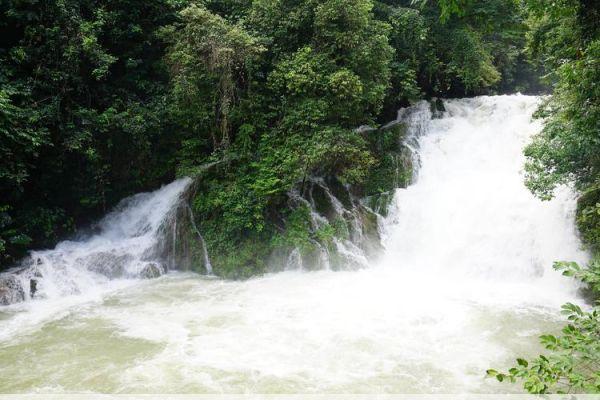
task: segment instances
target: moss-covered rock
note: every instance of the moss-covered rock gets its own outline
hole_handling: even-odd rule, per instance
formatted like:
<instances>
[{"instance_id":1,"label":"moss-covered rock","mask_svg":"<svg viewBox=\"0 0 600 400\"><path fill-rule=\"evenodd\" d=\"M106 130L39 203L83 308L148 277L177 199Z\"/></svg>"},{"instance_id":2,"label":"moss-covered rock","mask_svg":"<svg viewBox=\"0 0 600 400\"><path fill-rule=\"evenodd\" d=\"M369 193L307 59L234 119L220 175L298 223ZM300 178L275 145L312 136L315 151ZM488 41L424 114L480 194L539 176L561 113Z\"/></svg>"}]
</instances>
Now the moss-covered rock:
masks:
<instances>
[{"instance_id":1,"label":"moss-covered rock","mask_svg":"<svg viewBox=\"0 0 600 400\"><path fill-rule=\"evenodd\" d=\"M383 156L378 164L372 169L369 177L364 186L364 190L366 197L393 191L394 189L406 187L411 182L412 174L412 164L411 159L401 152L397 153L390 153Z\"/></svg>"},{"instance_id":2,"label":"moss-covered rock","mask_svg":"<svg viewBox=\"0 0 600 400\"><path fill-rule=\"evenodd\" d=\"M389 212L389 206L390 206L394 196L394 191L388 191L390 192L385 192L366 197L364 200L365 204L375 212L383 216L387 216Z\"/></svg>"},{"instance_id":3,"label":"moss-covered rock","mask_svg":"<svg viewBox=\"0 0 600 400\"><path fill-rule=\"evenodd\" d=\"M197 221L192 209L197 194L195 182L181 196L181 200L178 205L162 223L159 243L145 255L145 260L151 262L162 260L161 268L165 270L171 269L197 272L203 274L211 272L206 258L207 247L199 227L201 221ZM155 269L151 268L147 271L150 276L154 275Z\"/></svg>"},{"instance_id":4,"label":"moss-covered rock","mask_svg":"<svg viewBox=\"0 0 600 400\"><path fill-rule=\"evenodd\" d=\"M323 256L324 249L319 245L315 243L313 246L308 246L302 249L300 253L301 253L302 263L302 267L307 270L319 270L325 268Z\"/></svg>"},{"instance_id":5,"label":"moss-covered rock","mask_svg":"<svg viewBox=\"0 0 600 400\"><path fill-rule=\"evenodd\" d=\"M361 207L358 209L358 213L360 220L360 225L362 228L362 237L359 245L364 251L367 256L373 258L380 254L383 249L381 242L381 239L379 227L379 222L377 214L365 207Z\"/></svg>"},{"instance_id":6,"label":"moss-covered rock","mask_svg":"<svg viewBox=\"0 0 600 400\"><path fill-rule=\"evenodd\" d=\"M164 260L170 269L192 271L200 273L208 273L205 257L205 244L201 233L198 231L192 210L187 201L183 201L163 226L163 239L155 251L148 259L160 259Z\"/></svg>"},{"instance_id":7,"label":"moss-covered rock","mask_svg":"<svg viewBox=\"0 0 600 400\"><path fill-rule=\"evenodd\" d=\"M338 215L336 208L333 203L331 198L327 192L327 189L323 186L319 184L313 183L310 190L310 197L312 201L317 212L329 220L335 219Z\"/></svg>"},{"instance_id":8,"label":"moss-covered rock","mask_svg":"<svg viewBox=\"0 0 600 400\"><path fill-rule=\"evenodd\" d=\"M396 188L405 188L412 182L413 172L413 156L411 151L404 143L407 129L403 123L395 122L372 132L370 142L374 152L376 153L378 162L372 167L366 181L357 191L363 199L364 204L377 213L386 216Z\"/></svg>"},{"instance_id":9,"label":"moss-covered rock","mask_svg":"<svg viewBox=\"0 0 600 400\"><path fill-rule=\"evenodd\" d=\"M245 279L263 273L267 271L267 264L272 247L267 240L256 238L246 238L239 241L222 245L215 245L212 249L210 243L207 239L209 251L211 248L211 261L214 275L230 279Z\"/></svg>"},{"instance_id":10,"label":"moss-covered rock","mask_svg":"<svg viewBox=\"0 0 600 400\"><path fill-rule=\"evenodd\" d=\"M348 187L340 182L340 180L335 177L327 177L324 181L329 189L331 194L338 199L341 204L347 209L351 209L354 205L350 191Z\"/></svg>"}]
</instances>

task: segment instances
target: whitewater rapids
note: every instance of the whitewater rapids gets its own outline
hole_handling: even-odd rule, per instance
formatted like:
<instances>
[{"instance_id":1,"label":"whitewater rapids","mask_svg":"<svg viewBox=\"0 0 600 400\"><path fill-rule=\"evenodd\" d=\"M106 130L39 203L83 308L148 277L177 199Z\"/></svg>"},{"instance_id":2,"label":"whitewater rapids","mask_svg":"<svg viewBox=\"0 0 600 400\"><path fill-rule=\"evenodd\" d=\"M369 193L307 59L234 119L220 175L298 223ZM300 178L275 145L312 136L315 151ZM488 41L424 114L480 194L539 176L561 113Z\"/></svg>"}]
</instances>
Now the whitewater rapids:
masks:
<instances>
[{"instance_id":1,"label":"whitewater rapids","mask_svg":"<svg viewBox=\"0 0 600 400\"><path fill-rule=\"evenodd\" d=\"M0 392L237 393L477 393L519 391L517 386L501 385L484 377L486 368L502 368L512 364L515 357L539 354L538 335L561 328L560 305L568 301L581 303L575 283L551 270L553 260L586 261L574 228L574 196L563 188L552 202L542 202L531 195L523 185L523 147L540 128L540 122L531 120L538 98L516 95L445 101L446 113L432 120L428 107L415 110L422 125L417 139L420 168L414 185L397 191L383 229L386 252L378 264L358 271L283 272L241 282L216 280L183 273L171 273L154 280L141 281L91 295L35 301L0 308Z\"/></svg>"}]
</instances>

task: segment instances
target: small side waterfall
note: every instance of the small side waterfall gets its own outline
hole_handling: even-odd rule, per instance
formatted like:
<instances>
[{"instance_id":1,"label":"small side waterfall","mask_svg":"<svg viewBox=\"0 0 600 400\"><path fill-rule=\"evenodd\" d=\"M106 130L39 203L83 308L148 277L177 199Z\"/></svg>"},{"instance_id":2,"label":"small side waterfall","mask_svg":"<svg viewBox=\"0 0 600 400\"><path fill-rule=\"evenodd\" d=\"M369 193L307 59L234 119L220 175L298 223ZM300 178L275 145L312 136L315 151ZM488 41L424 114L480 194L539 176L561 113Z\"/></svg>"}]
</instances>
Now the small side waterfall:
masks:
<instances>
[{"instance_id":1,"label":"small side waterfall","mask_svg":"<svg viewBox=\"0 0 600 400\"><path fill-rule=\"evenodd\" d=\"M192 184L192 179L184 178L163 187L155 192L138 194L124 200L109 214L96 224L97 233L79 240L61 242L53 250L33 251L19 266L0 275L0 304L10 304L35 298L52 298L81 293L112 280L150 278L157 277L174 268L189 269L196 251L202 254L201 261L207 272L211 272L210 262L204 241L194 222L187 202L188 192ZM189 235L190 228L195 230L194 235Z\"/></svg>"},{"instance_id":2,"label":"small side waterfall","mask_svg":"<svg viewBox=\"0 0 600 400\"><path fill-rule=\"evenodd\" d=\"M199 241L202 248L202 252L204 264L207 274L212 275L213 273L212 266L208 252L207 246L203 236L201 232L198 228L196 224L192 208L186 202L187 209L189 213L189 220L192 227L198 236Z\"/></svg>"},{"instance_id":3,"label":"small side waterfall","mask_svg":"<svg viewBox=\"0 0 600 400\"><path fill-rule=\"evenodd\" d=\"M302 246L290 246L283 257L272 257L271 264L273 270L285 269L290 270L300 269L311 270L335 270L364 268L368 266L368 259L377 255L381 251L379 232L377 228L377 215L370 209L361 203L359 198L352 193L350 189L333 178L310 178L304 184L304 190L294 189L288 193L290 209L295 210L302 208L306 209L310 224L310 243Z\"/></svg>"},{"instance_id":4,"label":"small side waterfall","mask_svg":"<svg viewBox=\"0 0 600 400\"><path fill-rule=\"evenodd\" d=\"M285 257L272 257L272 269L278 270L283 263L285 270L304 269L315 270L319 269L348 270L365 268L382 253L382 242L383 224L390 204L392 204L396 189L406 187L416 179L420 163L419 154L419 139L427 131L432 119L439 114L435 109L435 102L420 101L413 106L399 110L397 119L377 129L363 126L356 131L370 137L376 150L382 158L384 166L381 176L377 176L383 186L387 187L387 191L376 190L376 194L365 196L364 191L341 183L334 177L313 177L288 193L290 210L305 206L309 212L311 233L314 237L308 249L295 246L288 249ZM319 233L333 231L333 235L324 239Z\"/></svg>"}]
</instances>

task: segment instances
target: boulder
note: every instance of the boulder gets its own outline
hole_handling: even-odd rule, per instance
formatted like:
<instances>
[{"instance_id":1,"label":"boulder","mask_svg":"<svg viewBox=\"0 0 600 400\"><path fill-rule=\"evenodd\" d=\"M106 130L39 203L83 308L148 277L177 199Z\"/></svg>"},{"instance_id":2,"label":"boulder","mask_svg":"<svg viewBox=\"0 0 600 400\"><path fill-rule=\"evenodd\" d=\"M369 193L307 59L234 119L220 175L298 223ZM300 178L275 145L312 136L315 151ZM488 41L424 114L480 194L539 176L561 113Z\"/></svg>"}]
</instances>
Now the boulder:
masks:
<instances>
[{"instance_id":1,"label":"boulder","mask_svg":"<svg viewBox=\"0 0 600 400\"><path fill-rule=\"evenodd\" d=\"M151 279L156 278L162 275L164 270L164 268L163 268L156 263L152 262L150 262L145 265L140 272L140 277L144 279Z\"/></svg>"},{"instance_id":2,"label":"boulder","mask_svg":"<svg viewBox=\"0 0 600 400\"><path fill-rule=\"evenodd\" d=\"M6 275L4 276L0 276L0 305L9 305L15 303L21 302L25 300L25 292L20 280L14 275Z\"/></svg>"}]
</instances>

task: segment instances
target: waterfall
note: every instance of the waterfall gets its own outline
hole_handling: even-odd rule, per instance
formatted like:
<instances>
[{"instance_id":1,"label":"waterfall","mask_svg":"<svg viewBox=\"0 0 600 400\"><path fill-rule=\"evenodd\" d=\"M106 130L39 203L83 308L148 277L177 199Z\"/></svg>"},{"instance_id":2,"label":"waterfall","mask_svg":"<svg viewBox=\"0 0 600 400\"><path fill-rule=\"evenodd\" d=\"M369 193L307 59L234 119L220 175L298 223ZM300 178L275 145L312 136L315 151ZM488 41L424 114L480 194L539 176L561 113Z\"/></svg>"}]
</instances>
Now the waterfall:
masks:
<instances>
[{"instance_id":1,"label":"waterfall","mask_svg":"<svg viewBox=\"0 0 600 400\"><path fill-rule=\"evenodd\" d=\"M523 148L542 125L531 117L540 99L518 95L443 101L445 111L433 112L426 102L401 111L398 119L408 121L407 139L421 165L412 185L394 191L387 216L373 216L347 188L327 179L312 178L300 189L289 194L290 206L306 206L315 230L342 214L348 231L327 247L315 246L310 259L295 248L278 256L280 271L244 281L201 279L195 274L169 274L161 279L138 281L124 289L103 293L85 304L64 302L50 308L46 302L26 302L0 309L0 360L0 392L151 393L436 393L504 393L520 389L484 378L486 368L509 369L517 356L530 357L540 354L539 334L558 332L565 322L560 315L560 304L581 301L576 283L552 270L553 260L586 261L574 228L574 193L562 187L553 201L543 202L533 197L523 185ZM137 276L147 264L171 259L174 234L178 265L203 259L201 247L182 258L191 234L197 239L196 228L185 222L191 211L180 202L192 193L185 180L128 200L100 224L100 233L78 242L63 242L53 250L33 253L28 274L11 273L16 278L39 279L39 294L50 297L123 282L106 276L111 270L118 276ZM367 222L385 247L379 260L370 257L364 243ZM320 265L320 270L308 272L310 260ZM28 279L20 286L25 297L29 292ZM353 223L354 212L362 223Z\"/></svg>"},{"instance_id":2,"label":"waterfall","mask_svg":"<svg viewBox=\"0 0 600 400\"><path fill-rule=\"evenodd\" d=\"M177 243L177 209L183 199L183 195L192 182L187 178L173 182L154 192L138 194L124 200L96 225L97 233L79 240L69 240L61 242L53 250L32 251L29 257L22 262L21 266L0 274L0 303L8 304L34 298L58 298L72 294L80 294L87 291L96 291L110 281L117 280L156 277L166 272L168 263L174 268ZM172 246L171 257L165 257L157 250L166 239L164 232L172 229Z\"/></svg>"},{"instance_id":3,"label":"waterfall","mask_svg":"<svg viewBox=\"0 0 600 400\"><path fill-rule=\"evenodd\" d=\"M306 187L303 194L296 187L287 194L290 200L290 208L307 207L309 216L312 234L322 229L327 228L333 229L333 225L343 225L345 233L341 236L339 231L332 237L330 242L323 242L318 239L312 239L311 244L313 248L308 251L295 247L288 250L286 258L272 257L273 270L336 270L365 268L369 266L369 259L376 256L377 251L381 250L379 246L380 240L376 214L366 207L362 203L347 187L332 179L328 181L321 177L311 177L304 182ZM369 229L365 220L369 218L375 221Z\"/></svg>"},{"instance_id":4,"label":"waterfall","mask_svg":"<svg viewBox=\"0 0 600 400\"><path fill-rule=\"evenodd\" d=\"M189 213L189 219L193 228L195 232L198 236L199 241L202 248L202 255L205 268L208 275L212 275L213 273L212 265L210 259L207 246L203 236L201 232L198 228L196 224L192 208L187 204L187 209Z\"/></svg>"},{"instance_id":5,"label":"waterfall","mask_svg":"<svg viewBox=\"0 0 600 400\"><path fill-rule=\"evenodd\" d=\"M388 219L385 223L387 236L384 243L388 251L382 265L413 271L425 275L455 275L467 279L473 278L489 280L490 285L506 281L543 280L548 290L569 291L570 284L550 267L557 258L584 261L587 257L580 249L573 222L574 206L574 194L567 188L561 188L555 200L548 202L539 201L524 187L522 149L541 126L541 121L532 121L531 116L538 104L538 98L525 96L500 96L444 101L445 111L439 118L422 120L421 116L430 117L430 112L422 106L412 113L417 123L418 147L414 149L422 164L412 186L397 191Z\"/></svg>"}]
</instances>

